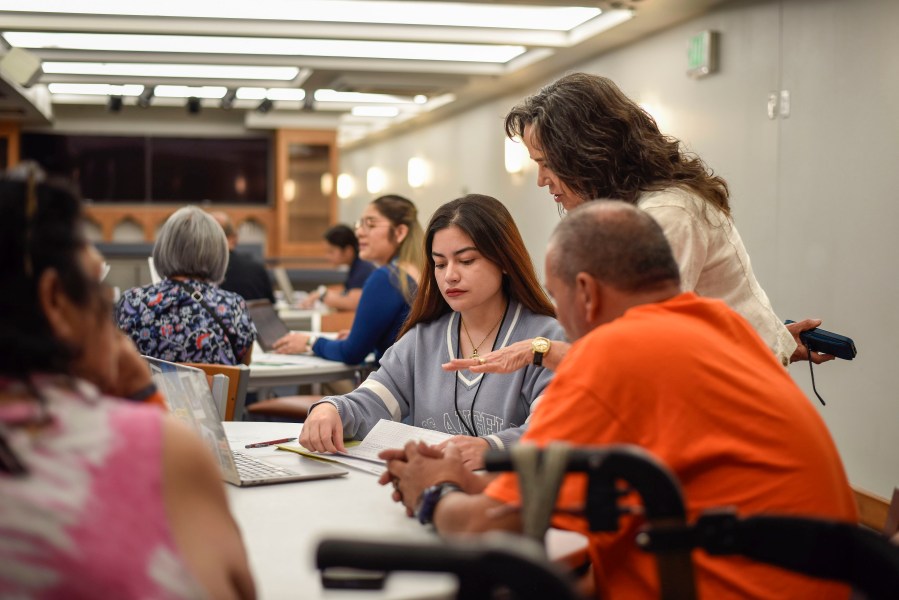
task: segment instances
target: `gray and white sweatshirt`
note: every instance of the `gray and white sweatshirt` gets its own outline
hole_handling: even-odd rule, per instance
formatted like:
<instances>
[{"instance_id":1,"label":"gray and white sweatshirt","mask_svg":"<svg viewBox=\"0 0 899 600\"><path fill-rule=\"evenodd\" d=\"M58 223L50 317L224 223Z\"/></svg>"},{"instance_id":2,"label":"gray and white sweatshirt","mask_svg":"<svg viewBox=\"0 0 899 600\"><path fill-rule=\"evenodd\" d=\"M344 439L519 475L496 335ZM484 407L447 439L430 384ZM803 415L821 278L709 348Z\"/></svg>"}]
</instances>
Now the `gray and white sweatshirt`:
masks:
<instances>
[{"instance_id":1,"label":"gray and white sweatshirt","mask_svg":"<svg viewBox=\"0 0 899 600\"><path fill-rule=\"evenodd\" d=\"M440 366L457 355L460 314L451 312L430 323L417 325L387 350L381 359L379 369L349 395L324 397L322 402L329 402L336 406L342 420L345 438L362 439L380 419L404 420L416 426L457 435L471 435L471 431L486 439L492 448L502 449L519 439L553 374L550 370L532 365L508 374L474 374L468 371L444 372ZM497 337L496 349L523 340L541 336L554 340L564 339L564 332L556 320L550 317L534 314L516 301L512 301Z\"/></svg>"}]
</instances>

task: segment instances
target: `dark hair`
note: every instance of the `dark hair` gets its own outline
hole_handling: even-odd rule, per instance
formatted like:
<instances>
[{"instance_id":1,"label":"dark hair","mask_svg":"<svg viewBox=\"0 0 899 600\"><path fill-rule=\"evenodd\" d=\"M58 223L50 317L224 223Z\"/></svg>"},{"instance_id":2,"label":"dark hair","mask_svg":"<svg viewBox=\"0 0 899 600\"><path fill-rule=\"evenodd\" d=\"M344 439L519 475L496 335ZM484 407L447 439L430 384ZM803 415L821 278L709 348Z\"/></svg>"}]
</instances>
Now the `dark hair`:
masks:
<instances>
[{"instance_id":1,"label":"dark hair","mask_svg":"<svg viewBox=\"0 0 899 600\"><path fill-rule=\"evenodd\" d=\"M635 204L641 192L662 190L671 187L688 188L729 216L728 186L723 179L713 174L698 156L684 151L676 138L662 134L653 118L629 98L608 78L584 73L574 73L563 77L513 107L505 118L505 130L509 137L524 137L524 128L530 124L537 145L544 155L546 165L574 192L585 199L616 198Z\"/></svg>"},{"instance_id":2,"label":"dark hair","mask_svg":"<svg viewBox=\"0 0 899 600\"><path fill-rule=\"evenodd\" d=\"M549 259L553 274L570 286L578 273L585 272L597 279L621 291L632 293L650 291L672 283L679 284L680 278L679 269L662 229L651 216L630 204L619 201L600 201L588 203L577 208L558 224L551 237Z\"/></svg>"},{"instance_id":3,"label":"dark hair","mask_svg":"<svg viewBox=\"0 0 899 600\"><path fill-rule=\"evenodd\" d=\"M87 243L82 230L83 215L80 201L70 190L58 184L33 184L34 211L29 215L29 182L11 179L7 174L0 181L0 242L0 320L0 373L6 376L21 378L36 372L67 373L75 356L72 349L56 338L42 310L38 295L38 283L45 270L53 269L58 273L63 291L76 304L87 307L97 296L80 263L80 251Z\"/></svg>"},{"instance_id":4,"label":"dark hair","mask_svg":"<svg viewBox=\"0 0 899 600\"><path fill-rule=\"evenodd\" d=\"M378 212L391 222L390 234L391 239L395 239L396 229L399 225L405 225L408 229L408 233L397 249L393 257L400 263L408 263L420 270L423 266L422 246L423 232L418 219L417 209L412 201L402 196L391 194L376 198L372 203ZM400 290L404 297L408 302L412 301L413 292L405 276L397 274Z\"/></svg>"},{"instance_id":5,"label":"dark hair","mask_svg":"<svg viewBox=\"0 0 899 600\"><path fill-rule=\"evenodd\" d=\"M435 279L435 263L432 255L433 239L437 232L452 226L457 227L471 239L480 253L503 271L502 282L503 291L509 298L517 301L536 314L555 316L554 308L539 283L532 263L519 231L511 215L505 206L495 198L483 195L470 194L445 204L438 208L428 224L425 236L425 255L427 263L427 272L423 271L420 280L419 289L409 315L398 337L400 337L419 323L429 323L452 310L440 292Z\"/></svg>"},{"instance_id":6,"label":"dark hair","mask_svg":"<svg viewBox=\"0 0 899 600\"><path fill-rule=\"evenodd\" d=\"M331 227L325 232L323 238L331 245L343 249L348 247L352 247L354 252L354 256L358 256L359 248L358 240L352 228L344 224L338 224Z\"/></svg>"}]
</instances>

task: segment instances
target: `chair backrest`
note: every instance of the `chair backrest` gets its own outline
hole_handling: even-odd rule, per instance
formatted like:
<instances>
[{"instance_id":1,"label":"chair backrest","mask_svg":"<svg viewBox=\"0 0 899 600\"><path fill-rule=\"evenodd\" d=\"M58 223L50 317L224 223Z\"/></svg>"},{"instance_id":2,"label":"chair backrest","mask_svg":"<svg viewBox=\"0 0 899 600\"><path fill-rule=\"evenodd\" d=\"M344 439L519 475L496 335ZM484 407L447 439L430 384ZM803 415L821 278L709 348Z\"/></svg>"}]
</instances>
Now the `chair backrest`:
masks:
<instances>
[{"instance_id":1,"label":"chair backrest","mask_svg":"<svg viewBox=\"0 0 899 600\"><path fill-rule=\"evenodd\" d=\"M228 384L225 408L222 414L222 419L226 421L238 421L243 420L245 409L247 387L249 380L249 368L245 365L225 365L202 363L182 363L203 370L208 376L223 375L228 378Z\"/></svg>"},{"instance_id":2,"label":"chair backrest","mask_svg":"<svg viewBox=\"0 0 899 600\"><path fill-rule=\"evenodd\" d=\"M695 598L692 582L686 582L674 572L667 578L663 559L679 558L685 551L688 562L682 570L692 572L691 549L701 548L711 555L737 555L813 577L847 583L866 594L869 600L899 599L899 547L893 545L881 534L854 524L814 518L773 515L738 517L733 509L705 511L692 525L681 520L684 508L679 483L671 471L648 453L624 446L607 446L570 450L567 471L585 472L588 476L585 512L591 531L616 530L620 510L617 504L619 496L609 485L616 479L626 480L642 498L648 523L638 538L639 547L658 556L662 598ZM509 470L513 465L509 452L491 451L485 457L487 470ZM898 491L894 496L894 503L899 504Z\"/></svg>"},{"instance_id":3,"label":"chair backrest","mask_svg":"<svg viewBox=\"0 0 899 600\"><path fill-rule=\"evenodd\" d=\"M580 598L567 574L544 558L538 544L526 539L506 533L494 533L475 540L455 540L438 543L398 543L361 541L357 539L324 539L318 546L316 558L318 568L326 575L328 568L348 568L387 572L400 571L447 573L456 575L460 583L456 598L468 600L486 600L498 597L520 600L576 600ZM502 589L500 596L495 593Z\"/></svg>"}]
</instances>

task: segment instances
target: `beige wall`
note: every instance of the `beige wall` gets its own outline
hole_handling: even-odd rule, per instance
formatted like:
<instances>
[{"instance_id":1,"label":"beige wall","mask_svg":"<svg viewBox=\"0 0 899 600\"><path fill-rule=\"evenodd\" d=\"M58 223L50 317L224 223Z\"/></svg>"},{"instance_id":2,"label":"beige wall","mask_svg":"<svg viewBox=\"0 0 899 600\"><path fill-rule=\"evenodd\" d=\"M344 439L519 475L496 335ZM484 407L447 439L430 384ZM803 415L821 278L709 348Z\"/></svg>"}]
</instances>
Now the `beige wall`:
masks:
<instances>
[{"instance_id":1,"label":"beige wall","mask_svg":"<svg viewBox=\"0 0 899 600\"><path fill-rule=\"evenodd\" d=\"M899 481L899 393L892 374L893 334L899 333L899 279L895 262L899 252L899 164L899 35L899 4L893 0L762 0L731 3L714 12L573 68L613 77L630 96L654 107L664 130L680 138L730 183L736 220L761 281L782 318L822 317L826 327L854 337L860 354L853 362L837 361L816 369L816 384L829 405L818 408L836 440L853 483L887 496ZM393 177L389 190L409 195L420 207L423 223L437 205L470 191L493 195L505 202L516 218L541 273L545 240L558 218L547 191L535 188L533 171L512 177L503 170L502 116L530 88L432 125L375 145L344 153L341 170L357 177L357 194L340 204L341 220L352 223L370 196L364 191L365 169L379 165ZM685 75L687 38L707 28L721 32L721 72L704 80L694 81ZM431 185L414 191L405 182L406 162L410 156L425 156L434 165L435 177ZM767 119L766 104L769 91L790 90L793 110L788 118ZM790 367L794 378L813 399L806 363ZM738 354L740 348L721 348Z\"/></svg>"}]
</instances>

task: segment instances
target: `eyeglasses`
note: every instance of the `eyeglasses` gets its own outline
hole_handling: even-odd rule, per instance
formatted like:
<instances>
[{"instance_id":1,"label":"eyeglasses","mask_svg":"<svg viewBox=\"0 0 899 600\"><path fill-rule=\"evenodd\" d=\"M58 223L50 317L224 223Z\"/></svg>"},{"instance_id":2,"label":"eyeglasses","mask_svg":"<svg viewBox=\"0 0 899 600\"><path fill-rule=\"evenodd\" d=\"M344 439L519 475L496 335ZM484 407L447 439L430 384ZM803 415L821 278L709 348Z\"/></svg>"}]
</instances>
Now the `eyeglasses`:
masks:
<instances>
[{"instance_id":1,"label":"eyeglasses","mask_svg":"<svg viewBox=\"0 0 899 600\"><path fill-rule=\"evenodd\" d=\"M354 225L354 229L360 229L364 231L369 231L376 228L384 226L390 227L390 223L388 222L379 221L373 217L366 217L356 221Z\"/></svg>"}]
</instances>

